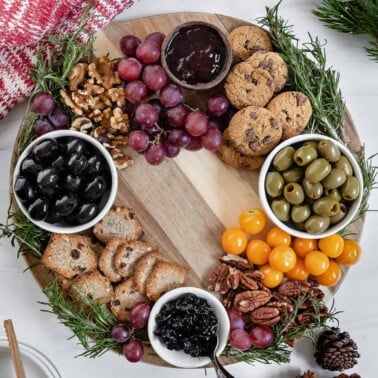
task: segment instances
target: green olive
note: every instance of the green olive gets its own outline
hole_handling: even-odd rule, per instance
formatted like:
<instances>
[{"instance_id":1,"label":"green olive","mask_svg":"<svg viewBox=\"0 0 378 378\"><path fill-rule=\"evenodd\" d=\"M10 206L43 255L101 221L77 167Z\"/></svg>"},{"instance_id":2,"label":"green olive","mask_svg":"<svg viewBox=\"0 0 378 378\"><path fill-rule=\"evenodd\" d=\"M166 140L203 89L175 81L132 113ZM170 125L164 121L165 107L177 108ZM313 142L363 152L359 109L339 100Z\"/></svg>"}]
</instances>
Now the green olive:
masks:
<instances>
[{"instance_id":1,"label":"green olive","mask_svg":"<svg viewBox=\"0 0 378 378\"><path fill-rule=\"evenodd\" d=\"M311 183L315 183L320 182L328 176L328 175L331 171L331 166L329 162L325 159L323 158L319 158L310 163L306 168L305 173L305 178Z\"/></svg>"},{"instance_id":2,"label":"green olive","mask_svg":"<svg viewBox=\"0 0 378 378\"><path fill-rule=\"evenodd\" d=\"M322 196L323 192L323 187L321 183L319 182L315 183L311 183L306 179L305 178L302 182L302 185L307 197L310 199L318 199Z\"/></svg>"},{"instance_id":3,"label":"green olive","mask_svg":"<svg viewBox=\"0 0 378 378\"><path fill-rule=\"evenodd\" d=\"M354 200L358 197L360 190L360 186L358 180L353 176L348 176L346 181L341 188L341 194L344 200L350 201Z\"/></svg>"},{"instance_id":4,"label":"green olive","mask_svg":"<svg viewBox=\"0 0 378 378\"><path fill-rule=\"evenodd\" d=\"M265 189L268 195L273 198L280 196L282 194L285 183L284 179L280 173L275 171L271 172L268 172L265 183Z\"/></svg>"},{"instance_id":5,"label":"green olive","mask_svg":"<svg viewBox=\"0 0 378 378\"><path fill-rule=\"evenodd\" d=\"M341 154L339 149L332 141L328 140L323 140L318 142L318 151L320 155L330 162L337 162L340 158Z\"/></svg>"},{"instance_id":6,"label":"green olive","mask_svg":"<svg viewBox=\"0 0 378 378\"><path fill-rule=\"evenodd\" d=\"M344 171L344 170L336 168L333 168L330 173L322 182L324 188L328 190L338 188L344 184L346 180L346 175Z\"/></svg>"},{"instance_id":7,"label":"green olive","mask_svg":"<svg viewBox=\"0 0 378 378\"><path fill-rule=\"evenodd\" d=\"M317 149L311 146L301 146L295 153L293 158L295 162L298 166L306 166L318 157Z\"/></svg>"},{"instance_id":8,"label":"green olive","mask_svg":"<svg viewBox=\"0 0 378 378\"><path fill-rule=\"evenodd\" d=\"M305 222L301 222L297 223L294 222L294 225L297 230L302 231L306 231L305 226Z\"/></svg>"},{"instance_id":9,"label":"green olive","mask_svg":"<svg viewBox=\"0 0 378 378\"><path fill-rule=\"evenodd\" d=\"M294 223L301 223L307 220L307 219L311 214L311 207L307 204L303 205L294 205L291 211L291 218Z\"/></svg>"},{"instance_id":10,"label":"green olive","mask_svg":"<svg viewBox=\"0 0 378 378\"><path fill-rule=\"evenodd\" d=\"M298 205L302 203L305 197L303 189L301 185L297 183L289 183L285 185L283 193L286 200L289 204Z\"/></svg>"},{"instance_id":11,"label":"green olive","mask_svg":"<svg viewBox=\"0 0 378 378\"><path fill-rule=\"evenodd\" d=\"M290 168L293 164L293 158L295 151L293 147L289 146L288 146L279 151L274 158L272 163L274 168L278 171L284 171Z\"/></svg>"},{"instance_id":12,"label":"green olive","mask_svg":"<svg viewBox=\"0 0 378 378\"><path fill-rule=\"evenodd\" d=\"M272 201L271 206L273 212L280 221L286 222L290 220L290 205L286 200L282 199L277 199Z\"/></svg>"},{"instance_id":13,"label":"green olive","mask_svg":"<svg viewBox=\"0 0 378 378\"><path fill-rule=\"evenodd\" d=\"M338 189L332 189L330 190L325 190L325 195L329 197L333 198L339 202L342 200L342 197Z\"/></svg>"},{"instance_id":14,"label":"green olive","mask_svg":"<svg viewBox=\"0 0 378 378\"><path fill-rule=\"evenodd\" d=\"M304 141L303 146L310 146L315 148L316 150L318 146L318 142L314 140L310 140L305 142Z\"/></svg>"},{"instance_id":15,"label":"green olive","mask_svg":"<svg viewBox=\"0 0 378 378\"><path fill-rule=\"evenodd\" d=\"M335 168L343 170L347 176L353 175L353 170L352 166L347 158L343 155L342 155L339 160L334 164Z\"/></svg>"},{"instance_id":16,"label":"green olive","mask_svg":"<svg viewBox=\"0 0 378 378\"><path fill-rule=\"evenodd\" d=\"M300 182L304 177L305 172L303 168L299 167L294 167L290 169L283 172L282 171L282 175L287 183Z\"/></svg>"},{"instance_id":17,"label":"green olive","mask_svg":"<svg viewBox=\"0 0 378 378\"><path fill-rule=\"evenodd\" d=\"M313 206L313 210L315 214L328 217L332 216L338 213L340 208L340 203L336 200L334 198L328 197L323 197L314 202Z\"/></svg>"},{"instance_id":18,"label":"green olive","mask_svg":"<svg viewBox=\"0 0 378 378\"><path fill-rule=\"evenodd\" d=\"M305 228L308 233L313 234L318 234L323 232L327 230L330 224L330 218L325 216L313 215L309 217L305 223Z\"/></svg>"},{"instance_id":19,"label":"green olive","mask_svg":"<svg viewBox=\"0 0 378 378\"><path fill-rule=\"evenodd\" d=\"M336 214L330 217L330 222L331 224L335 224L341 221L345 216L347 212L347 208L345 204L344 203L340 203L339 212Z\"/></svg>"}]
</instances>

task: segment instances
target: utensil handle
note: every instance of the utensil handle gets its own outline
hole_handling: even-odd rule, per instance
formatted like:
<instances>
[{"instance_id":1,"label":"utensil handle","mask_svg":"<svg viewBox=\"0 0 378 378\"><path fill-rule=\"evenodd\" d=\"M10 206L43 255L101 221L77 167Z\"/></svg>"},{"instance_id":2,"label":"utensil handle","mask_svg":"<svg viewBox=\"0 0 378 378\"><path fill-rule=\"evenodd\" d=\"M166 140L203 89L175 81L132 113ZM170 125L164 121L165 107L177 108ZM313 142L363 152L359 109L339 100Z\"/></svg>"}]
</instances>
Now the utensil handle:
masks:
<instances>
[{"instance_id":1,"label":"utensil handle","mask_svg":"<svg viewBox=\"0 0 378 378\"><path fill-rule=\"evenodd\" d=\"M4 320L4 326L9 343L13 364L16 374L16 378L26 378L26 377L20 353L16 336L13 325L12 320L8 319L9 320Z\"/></svg>"},{"instance_id":2,"label":"utensil handle","mask_svg":"<svg viewBox=\"0 0 378 378\"><path fill-rule=\"evenodd\" d=\"M214 354L214 356L212 359L212 360L215 370L217 377L218 378L234 378L234 376L229 373L223 366L219 361L217 357Z\"/></svg>"}]
</instances>

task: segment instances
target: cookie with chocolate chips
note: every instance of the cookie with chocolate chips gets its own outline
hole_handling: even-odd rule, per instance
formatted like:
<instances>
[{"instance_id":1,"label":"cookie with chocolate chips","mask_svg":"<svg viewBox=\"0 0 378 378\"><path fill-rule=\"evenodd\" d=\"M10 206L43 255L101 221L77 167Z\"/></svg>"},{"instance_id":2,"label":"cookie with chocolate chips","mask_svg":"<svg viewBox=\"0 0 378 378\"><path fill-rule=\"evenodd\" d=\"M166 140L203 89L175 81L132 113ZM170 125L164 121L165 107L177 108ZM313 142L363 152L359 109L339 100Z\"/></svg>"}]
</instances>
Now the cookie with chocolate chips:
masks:
<instances>
[{"instance_id":1,"label":"cookie with chocolate chips","mask_svg":"<svg viewBox=\"0 0 378 378\"><path fill-rule=\"evenodd\" d=\"M225 86L225 91L226 95L233 106L239 109L252 105L257 106L265 106L272 97L274 92L273 77L265 70L260 68L256 69L246 62L241 62L243 63L236 64L231 70L226 79Z\"/></svg>"},{"instance_id":2,"label":"cookie with chocolate chips","mask_svg":"<svg viewBox=\"0 0 378 378\"><path fill-rule=\"evenodd\" d=\"M230 142L236 151L244 155L251 156L261 156L266 154L272 150L278 143L281 139L282 135L282 128L277 118L268 110L262 107L249 106L239 111L233 116L227 129Z\"/></svg>"},{"instance_id":3,"label":"cookie with chocolate chips","mask_svg":"<svg viewBox=\"0 0 378 378\"><path fill-rule=\"evenodd\" d=\"M267 106L267 109L273 113L278 119L282 127L283 131L282 139L287 139L302 133L310 120L312 113L312 107L309 98L304 94L300 92L289 91L287 92L282 92L271 100Z\"/></svg>"}]
</instances>

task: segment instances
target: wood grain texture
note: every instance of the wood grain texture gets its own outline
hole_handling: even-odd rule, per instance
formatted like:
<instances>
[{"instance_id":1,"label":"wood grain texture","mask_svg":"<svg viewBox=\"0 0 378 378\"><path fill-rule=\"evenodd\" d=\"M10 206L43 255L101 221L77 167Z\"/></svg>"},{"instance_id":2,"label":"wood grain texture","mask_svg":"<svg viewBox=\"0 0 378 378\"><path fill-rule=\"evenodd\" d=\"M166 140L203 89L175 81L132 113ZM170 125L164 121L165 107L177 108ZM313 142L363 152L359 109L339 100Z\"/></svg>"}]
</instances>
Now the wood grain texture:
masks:
<instances>
[{"instance_id":1,"label":"wood grain texture","mask_svg":"<svg viewBox=\"0 0 378 378\"><path fill-rule=\"evenodd\" d=\"M159 246L162 252L174 261L190 268L187 284L205 288L209 273L217 263L218 259L223 253L220 243L220 237L225 228L237 225L239 212L252 207L260 207L257 188L259 173L233 169L227 166L213 153L203 150L196 152L182 151L176 159L166 159L160 166L151 166L145 161L144 157L127 149L134 160L134 166L119 173L119 189L115 205L130 206L134 209L141 221L145 232L144 239ZM206 21L214 24L226 32L247 22L225 16L199 13L173 13L124 22L112 23L96 35L95 50L97 56L109 54L112 59L123 56L118 43L125 34L136 34L142 39L151 32L158 31L166 33L181 23L194 20ZM37 264L33 257L26 256L27 261L40 285L45 286L51 278L47 270ZM355 147L360 148L361 144L349 113L346 112L345 132ZM201 107L210 92L193 92L185 90L189 104ZM145 356L144 361L159 365L167 365L149 350ZM363 221L355 223L350 230L358 237L361 233ZM13 155L13 163L17 158L17 145ZM223 360L230 364L233 360ZM29 126L24 123L21 128ZM331 291L336 291L339 286Z\"/></svg>"}]
</instances>

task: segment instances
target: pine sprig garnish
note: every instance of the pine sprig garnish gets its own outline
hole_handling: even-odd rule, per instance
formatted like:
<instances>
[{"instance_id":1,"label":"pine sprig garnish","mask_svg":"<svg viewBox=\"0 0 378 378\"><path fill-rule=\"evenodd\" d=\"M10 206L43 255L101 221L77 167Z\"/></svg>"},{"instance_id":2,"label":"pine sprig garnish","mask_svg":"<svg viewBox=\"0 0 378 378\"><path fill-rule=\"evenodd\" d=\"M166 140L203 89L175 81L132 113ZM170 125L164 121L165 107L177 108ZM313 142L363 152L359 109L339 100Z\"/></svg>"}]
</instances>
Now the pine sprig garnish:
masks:
<instances>
[{"instance_id":1,"label":"pine sprig garnish","mask_svg":"<svg viewBox=\"0 0 378 378\"><path fill-rule=\"evenodd\" d=\"M340 32L352 34L368 34L371 38L371 46L365 48L371 58L378 62L378 0L323 0L322 4L317 7L313 12L326 26Z\"/></svg>"}]
</instances>

